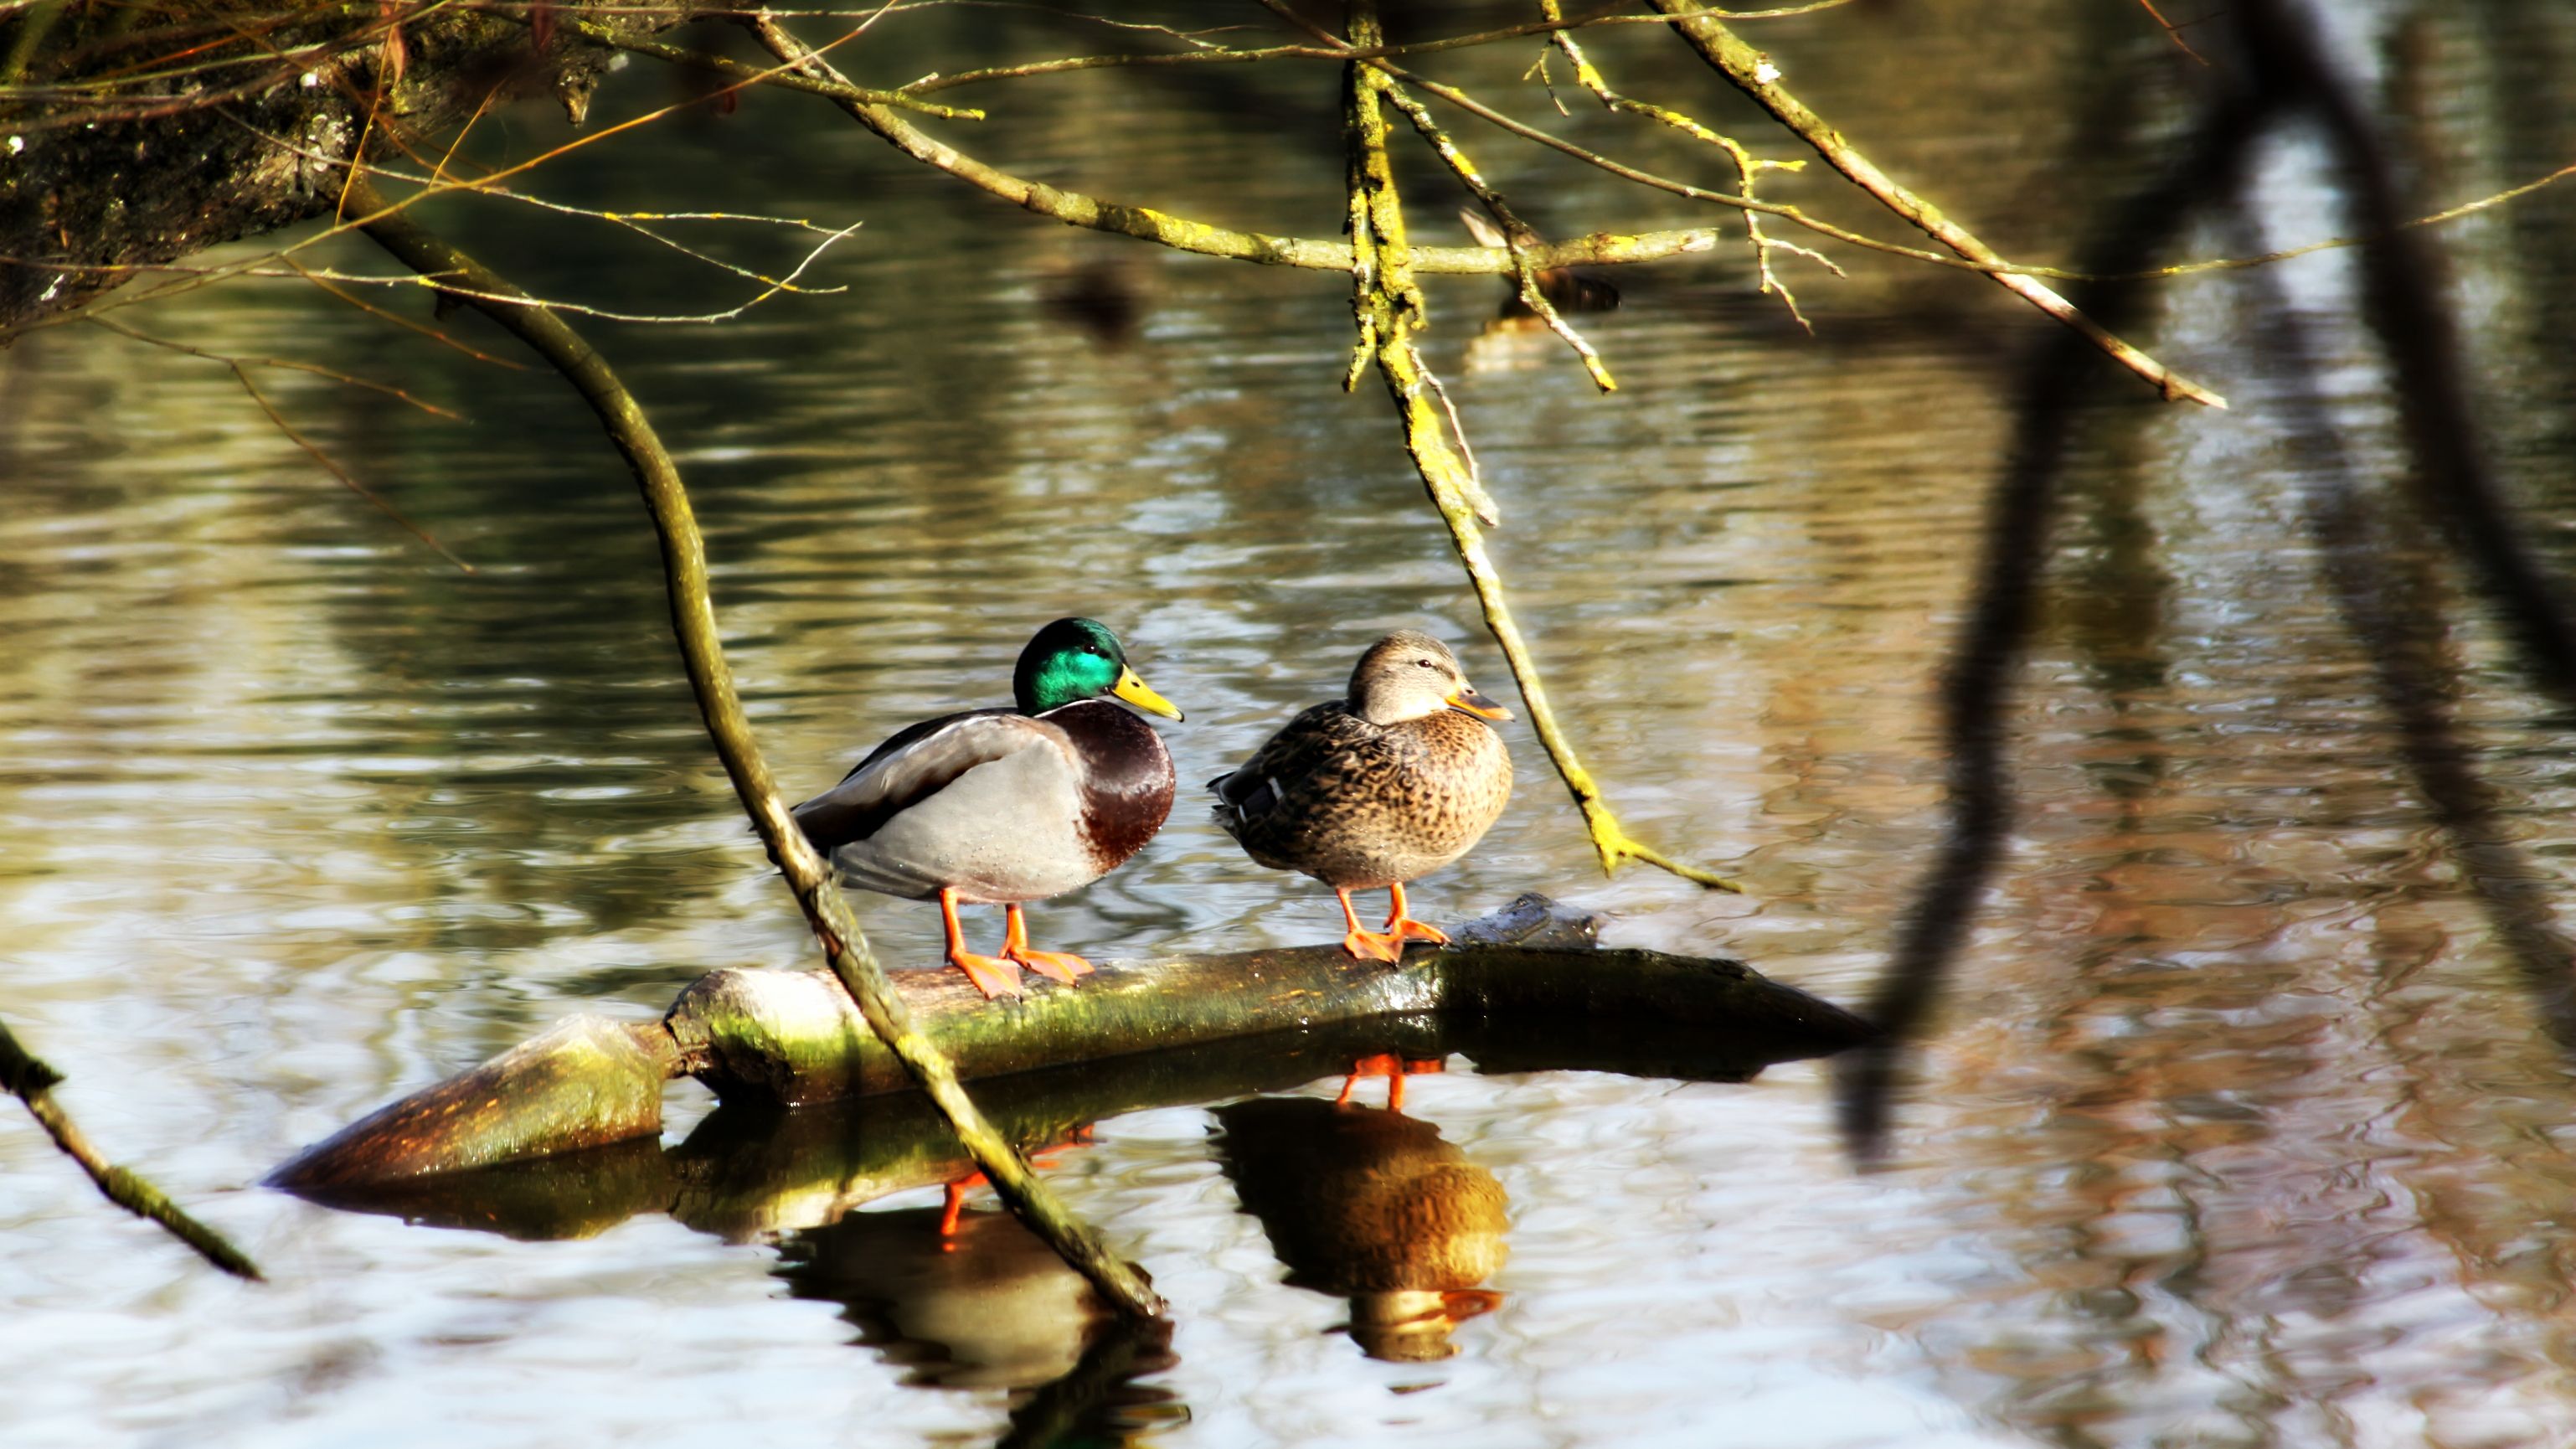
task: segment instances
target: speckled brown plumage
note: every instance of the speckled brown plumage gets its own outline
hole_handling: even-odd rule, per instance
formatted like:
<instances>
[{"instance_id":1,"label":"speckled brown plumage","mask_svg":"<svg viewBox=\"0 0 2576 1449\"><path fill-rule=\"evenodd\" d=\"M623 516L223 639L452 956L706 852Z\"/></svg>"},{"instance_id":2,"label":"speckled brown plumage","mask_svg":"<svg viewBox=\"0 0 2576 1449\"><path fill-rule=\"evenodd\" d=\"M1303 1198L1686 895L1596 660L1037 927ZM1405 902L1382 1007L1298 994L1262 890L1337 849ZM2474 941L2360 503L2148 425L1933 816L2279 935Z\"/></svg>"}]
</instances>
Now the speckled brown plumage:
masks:
<instances>
[{"instance_id":1,"label":"speckled brown plumage","mask_svg":"<svg viewBox=\"0 0 2576 1449\"><path fill-rule=\"evenodd\" d=\"M1480 839L1507 804L1512 780L1509 755L1497 731L1481 720L1451 709L1381 727L1353 713L1345 700L1317 704L1296 717L1225 781L1240 783L1234 791L1220 783L1220 820L1254 860L1268 867L1302 872L1336 887L1373 888L1416 879L1457 859Z\"/></svg>"},{"instance_id":2,"label":"speckled brown plumage","mask_svg":"<svg viewBox=\"0 0 2576 1449\"><path fill-rule=\"evenodd\" d=\"M1291 720L1242 767L1212 781L1219 823L1262 865L1305 873L1344 891L1391 886L1399 889L1393 920L1402 918L1401 885L1452 862L1475 844L1498 817L1509 797L1512 773L1508 750L1488 720L1509 718L1507 711L1473 691L1447 647L1426 634L1404 629L1377 641L1355 665L1345 698L1316 705ZM1354 927L1353 947L1393 960ZM1414 938L1439 939L1437 933L1420 927Z\"/></svg>"}]
</instances>

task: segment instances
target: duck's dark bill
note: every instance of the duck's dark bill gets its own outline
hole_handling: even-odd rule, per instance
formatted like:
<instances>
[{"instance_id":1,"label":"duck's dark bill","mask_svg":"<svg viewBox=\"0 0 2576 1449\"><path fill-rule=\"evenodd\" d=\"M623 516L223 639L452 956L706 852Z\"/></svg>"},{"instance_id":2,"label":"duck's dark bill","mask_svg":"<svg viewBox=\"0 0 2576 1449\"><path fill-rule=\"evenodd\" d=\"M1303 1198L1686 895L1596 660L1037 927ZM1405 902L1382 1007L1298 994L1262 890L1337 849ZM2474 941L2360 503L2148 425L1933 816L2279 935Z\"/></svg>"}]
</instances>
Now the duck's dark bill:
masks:
<instances>
[{"instance_id":1,"label":"duck's dark bill","mask_svg":"<svg viewBox=\"0 0 2576 1449\"><path fill-rule=\"evenodd\" d=\"M1130 669L1123 669L1112 691L1115 697L1146 711L1178 721L1186 719L1183 712L1150 687Z\"/></svg>"},{"instance_id":2,"label":"duck's dark bill","mask_svg":"<svg viewBox=\"0 0 2576 1449\"><path fill-rule=\"evenodd\" d=\"M1461 689L1448 697L1446 702L1453 708L1489 720L1500 721L1513 719L1509 710L1472 689Z\"/></svg>"}]
</instances>

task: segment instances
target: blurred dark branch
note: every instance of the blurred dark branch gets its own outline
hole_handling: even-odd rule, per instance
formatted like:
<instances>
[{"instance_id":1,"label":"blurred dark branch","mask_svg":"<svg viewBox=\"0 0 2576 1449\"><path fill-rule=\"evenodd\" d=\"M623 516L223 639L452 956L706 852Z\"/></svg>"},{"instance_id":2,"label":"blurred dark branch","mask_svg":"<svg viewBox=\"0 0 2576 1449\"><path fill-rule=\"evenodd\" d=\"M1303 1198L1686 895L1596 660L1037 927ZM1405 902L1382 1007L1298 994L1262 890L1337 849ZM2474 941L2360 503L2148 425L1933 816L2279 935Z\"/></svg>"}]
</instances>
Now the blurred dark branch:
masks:
<instances>
[{"instance_id":1,"label":"blurred dark branch","mask_svg":"<svg viewBox=\"0 0 2576 1449\"><path fill-rule=\"evenodd\" d=\"M407 267L458 284L472 306L521 339L565 377L597 414L639 484L661 543L675 635L712 743L755 829L786 879L836 974L870 1026L935 1104L1014 1213L1123 1312L1144 1318L1158 1315L1164 1306L1135 1268L1110 1251L1094 1229L1066 1209L967 1097L945 1055L915 1029L902 998L894 992L827 866L795 823L779 793L740 704L712 610L704 545L679 472L638 403L595 350L566 323L523 291L427 231L361 178L351 179L351 206L369 215L365 232Z\"/></svg>"},{"instance_id":2,"label":"blurred dark branch","mask_svg":"<svg viewBox=\"0 0 2576 1449\"><path fill-rule=\"evenodd\" d=\"M2351 223L2362 236L2361 310L2388 360L2411 462L2408 482L2511 626L2539 682L2562 698L2576 698L2576 637L2553 583L2526 550L2485 457L2469 400L2455 325L2440 295L2440 267L2411 231L2395 175L2359 104L2290 0L2243 0L2227 14L2241 73L2230 74L2171 179L2134 200L2107 234L2098 271L2135 269L2199 209L2222 196L2241 196L2241 172L2254 141L2292 116L2318 124L2331 147ZM1949 835L1903 931L1870 1013L1890 1038L1844 1059L1843 1115L1857 1154L1878 1154L1905 1040L1922 1028L2010 825L2002 772L2001 720L2047 548L2047 523L2081 384L2068 343L2038 353L2025 377L2014 452L1992 514L1978 600L1943 685L1944 730L1952 753ZM2475 775L2444 711L2452 686L2429 583L2384 569L2390 533L2351 489L2330 426L2294 394L2290 411L2319 466L2338 481L2310 505L2310 527L2327 550L2329 583L2377 673L2382 703L2401 728L2407 763L2556 1036L2576 1051L2576 945L2556 925L2543 894L2556 880L2531 864L2496 821L2493 794ZM2294 358L2300 350L2280 300L2270 296L2271 326Z\"/></svg>"},{"instance_id":3,"label":"blurred dark branch","mask_svg":"<svg viewBox=\"0 0 2576 1449\"><path fill-rule=\"evenodd\" d=\"M2522 542L2525 530L2503 497L2477 428L2456 325L2443 296L2441 258L2406 224L2410 211L2387 156L2350 84L2331 67L2303 15L2283 0L2244 0L2229 13L2259 82L2302 108L2320 126L2335 156L2349 226L2361 234L2362 314L2378 336L2396 382L2396 400L2414 465L2409 474L2421 505L2474 566L2478 582L2511 627L2538 682L2561 700L2576 703L2576 626L2554 582Z\"/></svg>"},{"instance_id":4,"label":"blurred dark branch","mask_svg":"<svg viewBox=\"0 0 2576 1449\"><path fill-rule=\"evenodd\" d=\"M131 1170L108 1163L51 1095L51 1088L65 1080L61 1073L26 1051L4 1024L0 1022L0 1086L21 1100L63 1153L74 1159L108 1199L130 1212L157 1223L222 1271L250 1280L263 1278L256 1264L220 1234L189 1215L149 1181Z\"/></svg>"},{"instance_id":5,"label":"blurred dark branch","mask_svg":"<svg viewBox=\"0 0 2576 1449\"><path fill-rule=\"evenodd\" d=\"M2364 492L2317 384L2318 360L2294 307L2267 273L2256 272L2241 281L2258 319L2253 342L2278 362L2265 370L2274 410L2288 422L2300 472L2312 480L2301 499L2333 599L2374 678L2380 706L2398 726L2402 757L2427 808L2450 842L2463 882L2481 904L2561 1051L2576 1053L2576 942L2557 924L2551 898L2559 893L2559 874L2529 857L2500 816L2497 792L2480 777L2450 715L2463 689L2427 547ZM2250 216L2250 197L2239 197L2240 215Z\"/></svg>"},{"instance_id":6,"label":"blurred dark branch","mask_svg":"<svg viewBox=\"0 0 2576 1449\"><path fill-rule=\"evenodd\" d=\"M1905 920L1865 1015L1888 1035L1837 1060L1838 1088L1843 1126L1856 1156L1868 1162L1882 1154L1894 1091L1912 1038L1925 1028L1940 987L1974 917L2012 821L2004 760L2004 718L2031 625L2069 446L2103 374L2086 365L2088 339L2061 330L2033 351L2020 376L2011 449L1989 505L1976 594L1940 682L1941 731L1950 759L1944 840ZM2179 235L2199 209L2227 197L2270 111L2271 98L2230 89L2209 103L2167 175L2106 216L2087 258L2105 273L2138 269ZM2153 293L2142 287L2094 284L2082 292L2082 307L2116 328L2136 325Z\"/></svg>"},{"instance_id":7,"label":"blurred dark branch","mask_svg":"<svg viewBox=\"0 0 2576 1449\"><path fill-rule=\"evenodd\" d=\"M2387 358L2411 463L2404 481L2510 628L2536 681L2563 701L2576 700L2576 635L2557 585L2522 543L2523 527L2504 499L2475 420L2456 324L2444 300L2441 258L2398 221L2409 210L2393 164L2348 81L2333 69L2302 15L2281 0L2248 0L2231 15L2250 63L2265 84L2297 105L2320 126L2333 150L2350 225L2369 236L2361 251L2362 312ZM2530 859L2499 818L2497 793L2479 777L2448 713L2460 689L2435 591L2421 564L2401 575L2395 566L2411 557L2353 481L2349 461L2309 379L2315 370L2295 313L2261 272L2248 279L2265 305L2275 346L2296 363L2281 373L2300 384L2286 400L2309 466L2329 480L2307 502L2338 605L2374 670L2382 705L2399 725L2409 772L2458 856L2463 879L2482 904L2560 1050L2576 1055L2576 942L2555 921L2559 874Z\"/></svg>"}]
</instances>

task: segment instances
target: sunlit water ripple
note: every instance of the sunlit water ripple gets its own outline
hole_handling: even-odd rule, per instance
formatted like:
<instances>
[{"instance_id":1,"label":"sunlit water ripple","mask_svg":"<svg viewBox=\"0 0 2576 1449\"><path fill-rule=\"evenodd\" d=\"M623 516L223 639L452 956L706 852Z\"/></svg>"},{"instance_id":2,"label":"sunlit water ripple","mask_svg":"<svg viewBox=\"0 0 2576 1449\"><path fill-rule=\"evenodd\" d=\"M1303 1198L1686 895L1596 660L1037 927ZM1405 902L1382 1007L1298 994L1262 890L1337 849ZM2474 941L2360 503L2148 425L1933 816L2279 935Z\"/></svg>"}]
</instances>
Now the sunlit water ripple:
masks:
<instances>
[{"instance_id":1,"label":"sunlit water ripple","mask_svg":"<svg viewBox=\"0 0 2576 1449\"><path fill-rule=\"evenodd\" d=\"M2400 763L2407 744L2325 587L2298 485L2313 481L2243 342L2242 295L2204 281L2175 290L2153 343L2240 396L2229 415L2110 410L2078 449L2042 614L2007 721L2017 828L1913 1071L1883 1169L1853 1170L1825 1063L1779 1065L1742 1084L1451 1068L1409 1080L1405 1110L1508 1201L1508 1254L1435 1362L1364 1357L1346 1296L1290 1284L1205 1103L1116 1116L1049 1170L1174 1301L1172 1342L1086 1423L1159 1443L1532 1445L2531 1444L2565 1432L2576 1347L2565 1328L2575 1095L2478 892L2560 882L2576 779L2560 716L2474 621L2446 640L2453 728L2495 801L2475 881ZM67 330L1 353L0 876L11 1026L72 1076L60 1095L95 1137L243 1241L272 1281L236 1286L105 1208L24 1122L0 1130L0 1385L13 1444L662 1442L734 1431L777 1445L989 1443L1039 1386L991 1364L1072 1365L1087 1342L1038 1267L896 1291L882 1313L808 1295L801 1237L728 1240L653 1214L535 1243L304 1206L251 1185L301 1144L578 1009L642 1018L708 967L801 965L812 951L709 756L669 640L649 528L594 425L552 381L429 351L316 295L233 286L151 311L159 333L387 376L475 420L461 427L289 373L270 388L300 426L478 569L466 577L314 469L213 363ZM801 149L746 162L729 132L589 154L563 190L869 221L826 271L848 297L772 303L725 329L596 327L689 470L735 670L784 789L815 791L899 723L1005 694L1009 661L1036 621L1097 613L1192 719L1169 734L1187 786L1233 763L1391 625L1430 623L1491 691L1505 678L1373 384L1346 398L1342 283L1159 255L958 198L827 116L798 131L763 97L744 118ZM1614 941L1731 956L1843 1002L1867 997L1944 824L1934 673L1966 605L2016 357L2040 334L1974 281L1858 264L1851 283L1798 272L1811 341L1725 255L1624 279L1628 305L1587 325L1624 384L1605 400L1543 335L1475 337L1491 285L1436 280L1434 350L1506 519L1493 546L1579 745L1637 835L1741 875L1747 895L1717 896L1638 867L1605 882L1525 723L1509 727L1522 787L1485 845L1416 893L1433 920L1474 915L1533 885L1610 916ZM2060 235L2033 192L2079 143L2055 110L2083 59L2040 48L2007 91L1971 31L1895 10L1851 50L1797 31L1829 113L1957 185L1952 210ZM980 144L1032 171L1287 231L1331 229L1336 159L1234 179L1325 92L1252 86L1236 130L1167 135L1193 93L1052 81ZM1166 831L1126 870L1030 914L1044 944L1101 955L1318 941L1338 928L1328 892L1250 866L1187 793ZM2567 306L2567 204L2544 196L2510 230L2461 233L2472 295L2552 299L2473 312L2518 467L2565 472L2564 358L2535 341ZM2367 335L2331 309L2309 316L2361 474L2389 472L2394 424ZM1053 307L1080 266L1105 261L1141 299L1134 338L1107 346ZM1634 211L1575 173L1510 177L1550 222ZM2426 20L2464 69L2576 35L2536 15L2526 37ZM859 909L891 960L936 956L934 912L871 897ZM547 253L518 259L539 289L597 297L610 277ZM1973 79L1946 111L1891 79L1895 44L1918 66ZM1116 99L1133 175L1083 176ZM2468 582L2429 554L2401 559L2463 620ZM631 274L638 292L707 285L658 261ZM2339 273L2321 259L2292 292L2330 302ZM927 1214L941 1195L916 1186L869 1211ZM2538 164L2520 135L2493 162L2511 180ZM1705 85L1686 68L1637 60L1639 80ZM674 1137L706 1107L675 1087Z\"/></svg>"}]
</instances>

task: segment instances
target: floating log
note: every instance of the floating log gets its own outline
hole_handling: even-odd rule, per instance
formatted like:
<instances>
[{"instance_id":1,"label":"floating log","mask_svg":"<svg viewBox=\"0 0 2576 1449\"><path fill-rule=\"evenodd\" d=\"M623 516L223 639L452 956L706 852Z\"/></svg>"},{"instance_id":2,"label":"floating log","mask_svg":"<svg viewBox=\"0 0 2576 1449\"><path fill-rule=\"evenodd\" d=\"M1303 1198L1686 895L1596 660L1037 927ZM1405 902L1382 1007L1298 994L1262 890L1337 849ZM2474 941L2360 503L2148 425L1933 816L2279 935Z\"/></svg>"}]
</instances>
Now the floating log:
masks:
<instances>
[{"instance_id":1,"label":"floating log","mask_svg":"<svg viewBox=\"0 0 2576 1449\"><path fill-rule=\"evenodd\" d=\"M988 1002L953 971L899 972L895 978L919 1029L949 1055L962 1079L993 1081L978 1099L1023 1101L1015 1087L1079 1075L1049 1071L1246 1038L1325 1034L1341 1052L1365 1038L1419 1056L1441 1056L1464 1023L1519 1071L1545 1064L1629 1069L1658 1062L1657 1076L1743 1076L1770 1062L1837 1051L1874 1035L1861 1018L1731 961L1596 947L1596 923L1533 894L1459 931L1448 947L1417 946L1399 965L1356 961L1331 946L1105 963L1071 989L1033 979L1023 1000ZM658 1024L575 1018L477 1067L384 1108L303 1153L271 1175L270 1184L316 1197L590 1149L660 1131L662 1084L694 1075L731 1108L752 1111L903 1093L910 1083L827 972L717 971L690 985ZM1165 1082L1124 1106L1078 1090L1057 1117L1060 1129L1153 1102L1207 1100L1271 1083L1210 1084L1200 1071L1179 1098ZM926 1132L944 1169L956 1146L929 1120ZM1294 1053L1297 1083L1332 1071ZM1029 1122L1005 1129L1030 1141ZM650 1195L654 1172L633 1184Z\"/></svg>"},{"instance_id":2,"label":"floating log","mask_svg":"<svg viewBox=\"0 0 2576 1449\"><path fill-rule=\"evenodd\" d=\"M587 1148L658 1133L662 1124L662 1086L680 1073L680 1054L661 1022L622 1023L587 1014L570 1018L483 1064L380 1109L313 1147L271 1175L268 1183L298 1191L452 1172Z\"/></svg>"}]
</instances>

